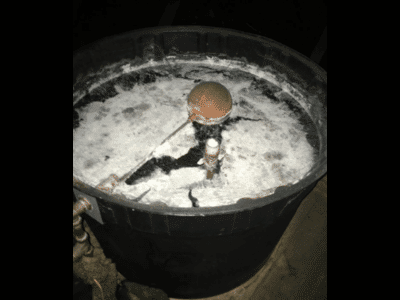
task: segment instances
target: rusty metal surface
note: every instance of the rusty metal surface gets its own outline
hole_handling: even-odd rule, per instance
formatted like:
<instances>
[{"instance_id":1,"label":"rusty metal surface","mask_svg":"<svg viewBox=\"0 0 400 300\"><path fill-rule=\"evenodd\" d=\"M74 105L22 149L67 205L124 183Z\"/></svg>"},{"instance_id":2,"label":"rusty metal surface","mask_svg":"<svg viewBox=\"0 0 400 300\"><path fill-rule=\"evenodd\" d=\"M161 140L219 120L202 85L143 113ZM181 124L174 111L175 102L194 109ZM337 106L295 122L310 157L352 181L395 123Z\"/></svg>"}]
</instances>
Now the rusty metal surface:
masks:
<instances>
[{"instance_id":1,"label":"rusty metal surface","mask_svg":"<svg viewBox=\"0 0 400 300\"><path fill-rule=\"evenodd\" d=\"M80 200L73 205L73 235L75 239L78 243L73 246L73 262L77 261L82 255L92 256L93 252L93 248L90 244L88 240L88 235L82 227L82 217L79 215L86 211L91 210L92 206L88 200L84 198L80 198Z\"/></svg>"},{"instance_id":2,"label":"rusty metal surface","mask_svg":"<svg viewBox=\"0 0 400 300\"><path fill-rule=\"evenodd\" d=\"M92 209L90 202L86 199L82 197L83 198L80 198L78 202L74 204L73 209L73 217L74 219L81 214L86 211Z\"/></svg>"}]
</instances>

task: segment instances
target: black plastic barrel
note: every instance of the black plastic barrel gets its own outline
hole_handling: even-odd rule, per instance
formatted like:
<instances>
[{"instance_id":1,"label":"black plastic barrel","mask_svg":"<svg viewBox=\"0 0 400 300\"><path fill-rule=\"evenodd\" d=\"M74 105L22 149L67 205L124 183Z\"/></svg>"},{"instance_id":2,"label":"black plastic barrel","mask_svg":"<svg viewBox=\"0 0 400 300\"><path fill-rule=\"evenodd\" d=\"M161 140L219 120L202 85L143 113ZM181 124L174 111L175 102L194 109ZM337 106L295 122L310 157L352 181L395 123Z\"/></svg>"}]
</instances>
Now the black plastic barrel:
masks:
<instances>
[{"instance_id":1,"label":"black plastic barrel","mask_svg":"<svg viewBox=\"0 0 400 300\"><path fill-rule=\"evenodd\" d=\"M150 60L163 60L165 56L174 55L182 59L189 59L205 57L217 57L242 61L243 65L250 64L265 68L303 93L306 103L307 111L316 129L312 143L318 154L314 165L305 177L294 185L279 188L270 196L258 199L242 199L234 205L208 208L176 208L158 205L147 205L138 203L124 197L116 197L79 180L74 175L73 182L74 197L87 196L96 208L84 216L103 248L106 255L114 261L119 272L129 280L162 289L171 297L207 297L226 292L245 282L257 272L274 248L304 198L327 172L327 74L322 68L305 56L268 38L227 29L193 26L179 27L163 27L143 29L104 39L82 49L73 55L73 105L79 105L90 91L90 87L111 75L119 76L127 64L131 66L144 64Z\"/></svg>"}]
</instances>

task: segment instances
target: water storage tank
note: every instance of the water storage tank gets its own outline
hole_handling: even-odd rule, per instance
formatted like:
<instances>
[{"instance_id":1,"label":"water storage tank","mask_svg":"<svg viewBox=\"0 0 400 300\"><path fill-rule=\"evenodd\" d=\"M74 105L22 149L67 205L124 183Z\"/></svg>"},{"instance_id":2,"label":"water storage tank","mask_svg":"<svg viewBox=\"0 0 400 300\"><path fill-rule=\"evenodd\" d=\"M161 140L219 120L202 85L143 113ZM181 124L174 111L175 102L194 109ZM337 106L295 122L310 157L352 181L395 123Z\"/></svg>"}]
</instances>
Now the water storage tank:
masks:
<instances>
[{"instance_id":1,"label":"water storage tank","mask_svg":"<svg viewBox=\"0 0 400 300\"><path fill-rule=\"evenodd\" d=\"M144 29L108 38L80 50L73 57L73 193L75 199L86 197L93 206L84 216L108 257L114 261L119 272L129 280L162 289L172 298L207 297L226 292L243 283L258 270L275 246L304 198L327 172L327 73L314 62L293 50L265 37L219 28L188 26ZM203 99L214 112L217 106L221 108L220 114L202 116L203 107L197 105L206 92L200 91L202 84L210 82L220 84L224 89L216 89L213 97ZM211 139L219 151L214 178L208 178L204 160L206 142ZM191 111L199 115L160 148L156 146L190 117ZM128 173L154 148L156 153L134 174ZM223 94L230 101L218 103L212 101ZM208 122L211 117L219 121Z\"/></svg>"}]
</instances>

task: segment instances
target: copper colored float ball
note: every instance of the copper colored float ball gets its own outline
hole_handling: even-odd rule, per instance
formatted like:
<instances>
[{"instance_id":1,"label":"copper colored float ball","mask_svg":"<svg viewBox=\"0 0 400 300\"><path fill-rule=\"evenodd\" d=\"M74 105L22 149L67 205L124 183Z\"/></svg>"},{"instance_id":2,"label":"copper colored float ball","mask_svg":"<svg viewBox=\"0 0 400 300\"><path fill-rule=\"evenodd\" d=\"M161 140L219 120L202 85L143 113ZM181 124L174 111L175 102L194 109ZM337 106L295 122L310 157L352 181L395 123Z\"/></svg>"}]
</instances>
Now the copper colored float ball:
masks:
<instances>
[{"instance_id":1,"label":"copper colored float ball","mask_svg":"<svg viewBox=\"0 0 400 300\"><path fill-rule=\"evenodd\" d=\"M232 111L232 99L228 90L221 84L214 82L203 82L196 86L191 92L188 98L188 107L191 121L196 121L203 124L217 124L226 117Z\"/></svg>"}]
</instances>

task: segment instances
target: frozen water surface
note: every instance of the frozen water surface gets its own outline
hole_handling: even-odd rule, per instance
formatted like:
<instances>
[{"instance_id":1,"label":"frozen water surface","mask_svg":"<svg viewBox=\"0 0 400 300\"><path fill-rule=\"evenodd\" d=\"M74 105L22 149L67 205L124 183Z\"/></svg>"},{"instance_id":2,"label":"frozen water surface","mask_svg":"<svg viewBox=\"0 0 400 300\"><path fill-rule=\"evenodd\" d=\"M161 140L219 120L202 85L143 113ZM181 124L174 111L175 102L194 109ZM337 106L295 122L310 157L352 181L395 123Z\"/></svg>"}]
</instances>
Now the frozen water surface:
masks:
<instances>
[{"instance_id":1,"label":"frozen water surface","mask_svg":"<svg viewBox=\"0 0 400 300\"><path fill-rule=\"evenodd\" d=\"M188 118L186 106L188 93L201 81L213 81L221 83L230 91L233 101L233 110L229 120L220 125L207 127L197 124L189 124L169 141L156 150L155 158L128 180L119 184L113 192L133 199L150 190L139 202L147 204L159 201L173 207L193 207L188 195L191 189L193 197L197 198L201 207L208 207L232 204L245 197L255 198L269 195L279 186L291 184L304 177L312 166L316 151L309 143L311 121L301 105L291 94L284 84L237 67L233 68L228 62L217 64L210 60L203 63L187 63L175 64L173 75L168 65L157 65L135 70L126 69L124 75L113 79L94 89L74 105L73 146L73 175L95 186L112 174L116 174L120 178L132 169ZM212 181L206 179L206 169L196 164L203 154L205 140L212 136L221 143L221 152L224 156Z\"/></svg>"}]
</instances>

